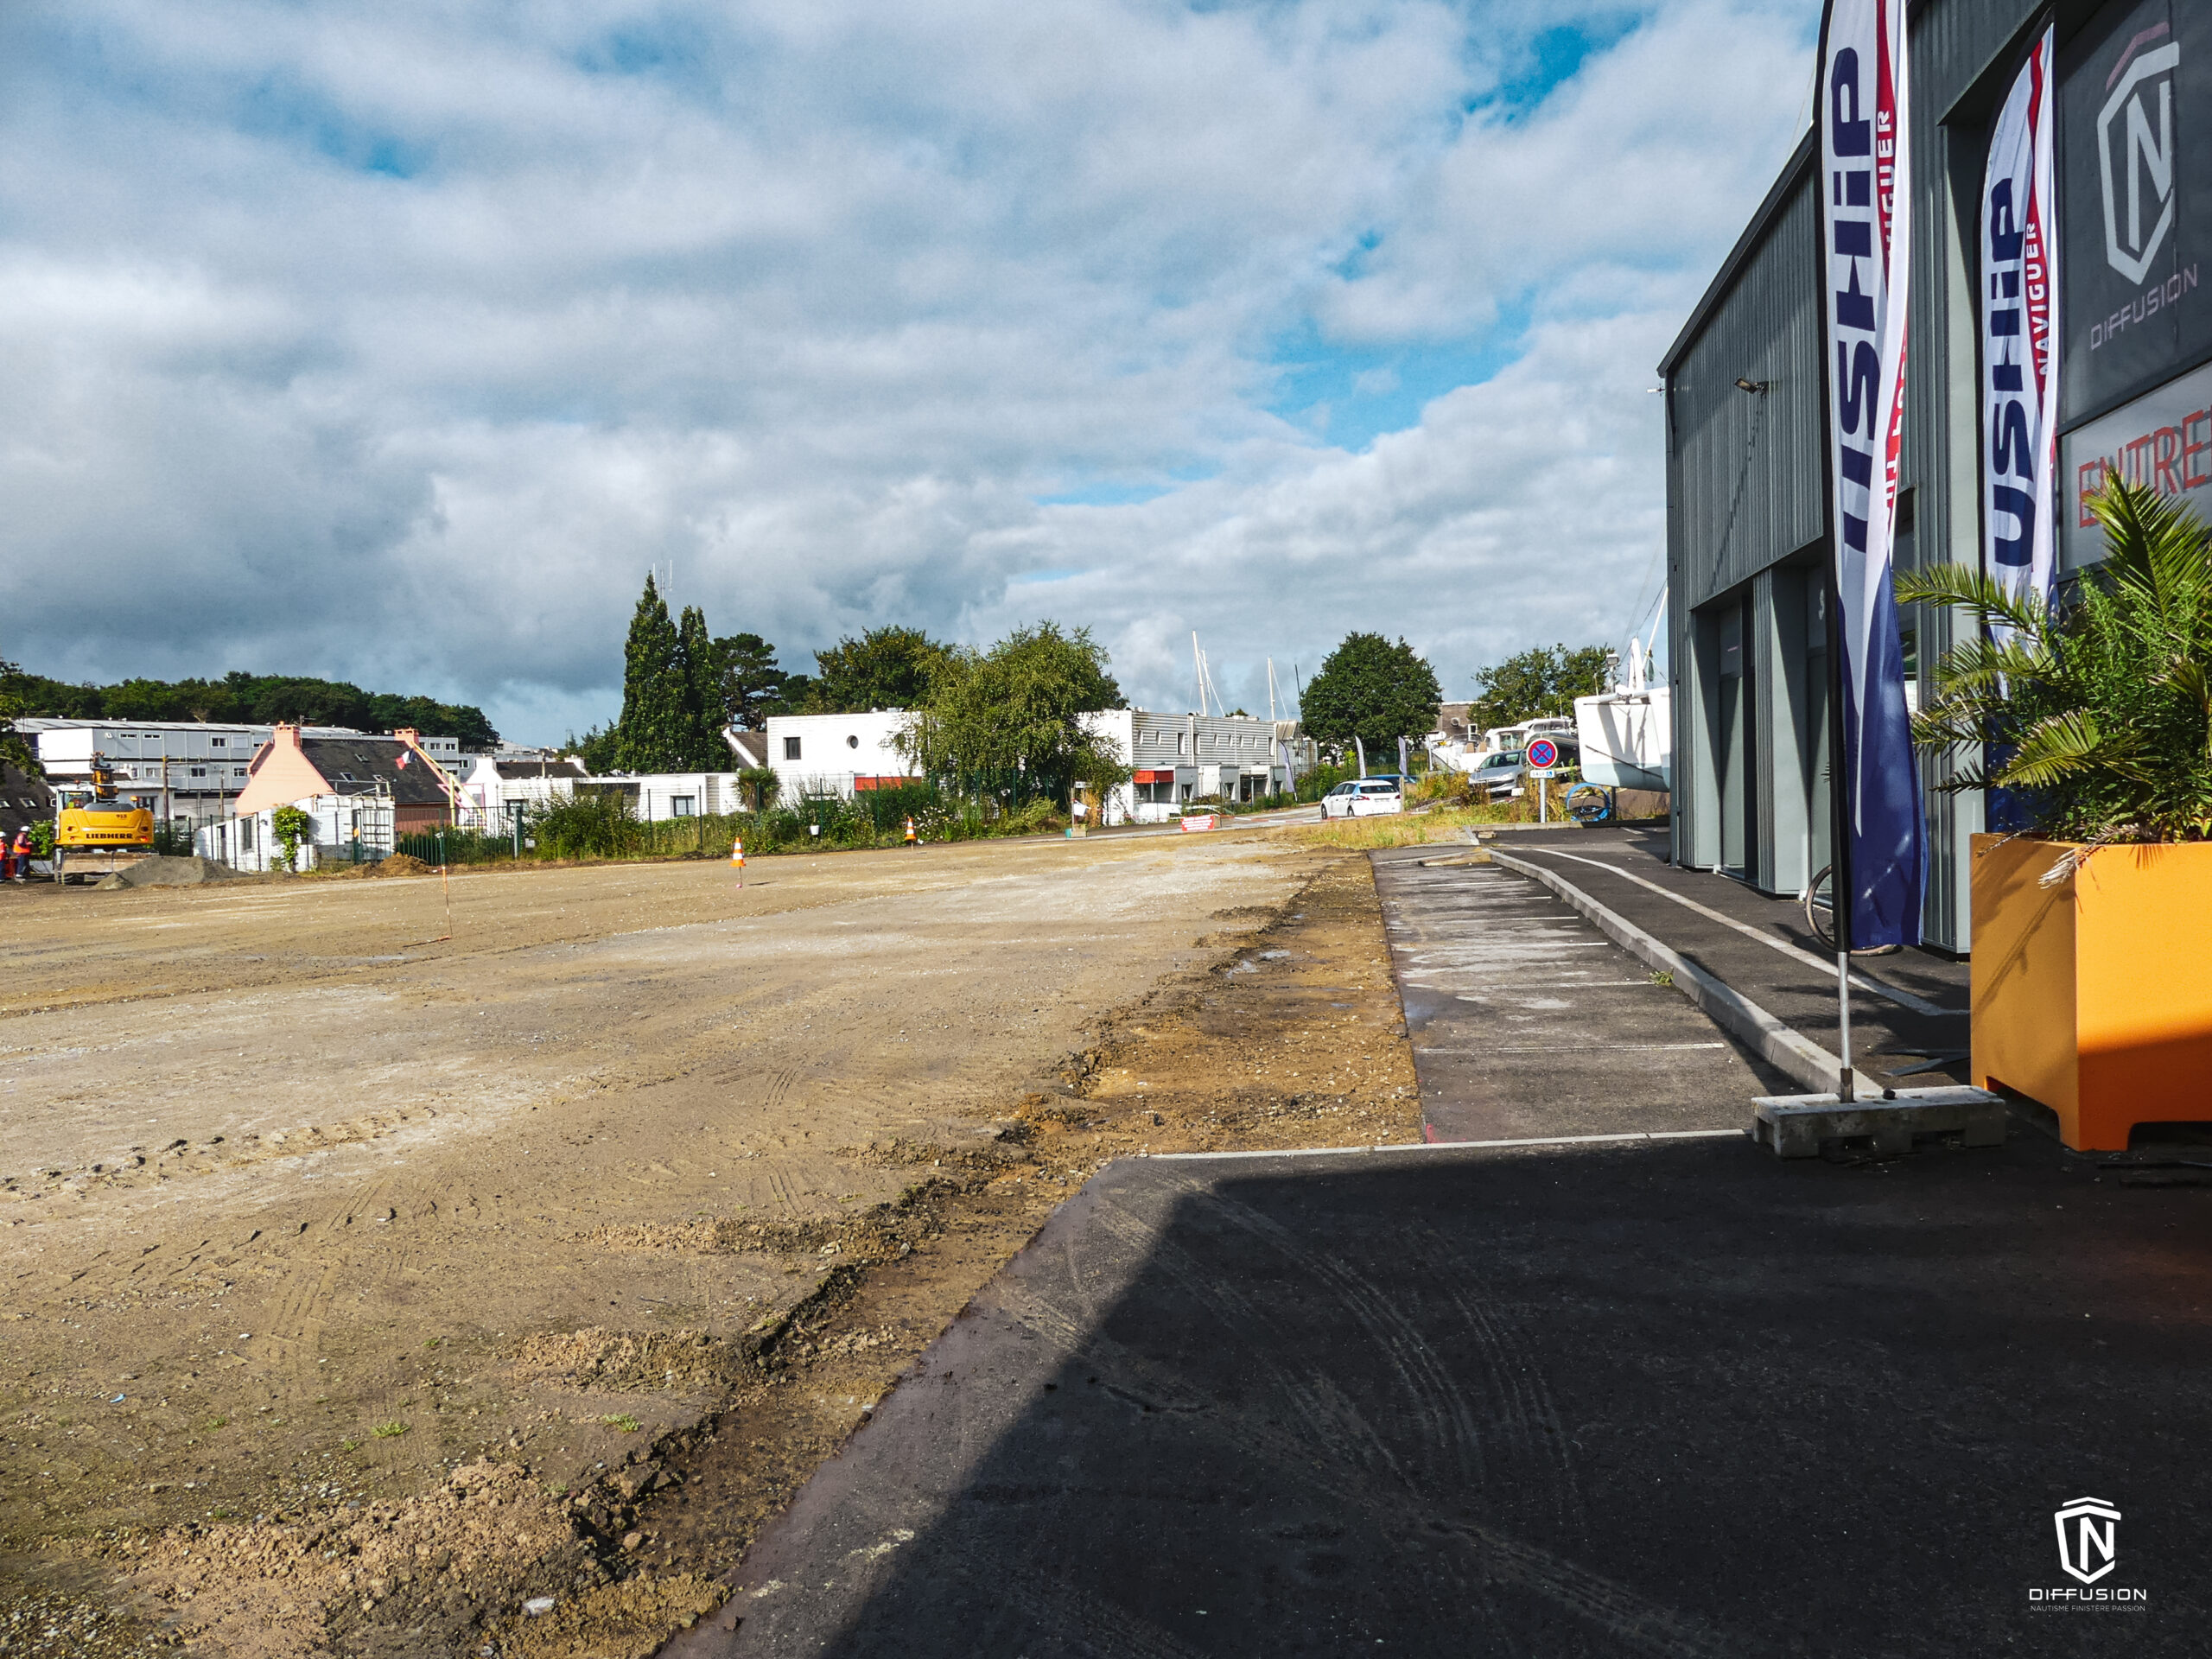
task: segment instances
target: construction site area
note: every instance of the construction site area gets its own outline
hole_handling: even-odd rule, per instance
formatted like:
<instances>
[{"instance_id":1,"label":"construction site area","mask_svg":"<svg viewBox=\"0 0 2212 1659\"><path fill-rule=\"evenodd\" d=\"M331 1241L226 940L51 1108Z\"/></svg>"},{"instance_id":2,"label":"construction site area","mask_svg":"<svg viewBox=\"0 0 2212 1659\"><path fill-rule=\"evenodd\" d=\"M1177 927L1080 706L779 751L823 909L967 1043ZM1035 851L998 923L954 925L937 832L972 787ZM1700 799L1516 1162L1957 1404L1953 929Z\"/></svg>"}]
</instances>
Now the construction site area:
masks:
<instances>
[{"instance_id":1,"label":"construction site area","mask_svg":"<svg viewBox=\"0 0 2212 1659\"><path fill-rule=\"evenodd\" d=\"M126 892L33 884L0 904L0 1201L10 1270L0 1299L0 1653L644 1656L720 1606L732 1561L972 1296L1103 1163L1132 1153L1418 1142L1420 1103L1369 859L1285 832L1217 836L1004 843L769 860L738 881L712 860L369 880L257 880Z\"/></svg>"}]
</instances>

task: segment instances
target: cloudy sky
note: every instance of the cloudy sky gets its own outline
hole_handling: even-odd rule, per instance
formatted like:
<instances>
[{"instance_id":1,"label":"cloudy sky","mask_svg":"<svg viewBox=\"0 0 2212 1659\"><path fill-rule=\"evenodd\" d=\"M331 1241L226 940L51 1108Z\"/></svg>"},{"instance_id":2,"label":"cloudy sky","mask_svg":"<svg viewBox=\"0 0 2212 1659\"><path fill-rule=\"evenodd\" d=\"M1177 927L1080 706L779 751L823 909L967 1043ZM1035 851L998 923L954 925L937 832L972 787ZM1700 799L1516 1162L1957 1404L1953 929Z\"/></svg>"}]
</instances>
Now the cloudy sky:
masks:
<instances>
[{"instance_id":1,"label":"cloudy sky","mask_svg":"<svg viewBox=\"0 0 2212 1659\"><path fill-rule=\"evenodd\" d=\"M15 0L0 10L0 655L69 679L289 671L482 702L508 736L545 741L615 711L626 615L652 565L720 632L764 632L797 669L836 636L892 620L979 644L1038 617L1091 626L1137 700L1188 707L1194 628L1230 702L1264 710L1264 658L1308 674L1348 628L1405 635L1462 696L1477 666L1535 642L1619 641L1656 592L1663 500L1654 364L1784 157L1806 111L1815 0L1680 0L1655 4L882 0L538 0L526 6L430 0Z\"/></svg>"}]
</instances>

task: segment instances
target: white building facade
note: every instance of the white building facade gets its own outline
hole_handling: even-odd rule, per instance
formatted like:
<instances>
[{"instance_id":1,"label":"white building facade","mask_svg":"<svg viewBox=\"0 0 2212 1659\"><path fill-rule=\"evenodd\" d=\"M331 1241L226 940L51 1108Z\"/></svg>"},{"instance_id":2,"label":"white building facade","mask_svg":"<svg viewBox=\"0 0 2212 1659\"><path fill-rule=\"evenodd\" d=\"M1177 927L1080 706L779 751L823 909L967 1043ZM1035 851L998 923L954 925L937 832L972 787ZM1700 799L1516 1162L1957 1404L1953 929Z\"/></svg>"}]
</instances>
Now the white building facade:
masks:
<instances>
[{"instance_id":1,"label":"white building facade","mask_svg":"<svg viewBox=\"0 0 2212 1659\"><path fill-rule=\"evenodd\" d=\"M390 800L365 795L321 795L304 798L294 804L308 816L308 826L289 868L300 871L335 864L378 862L391 855L395 847L395 811ZM286 868L275 832L274 808L205 823L194 831L194 853L242 871L262 873Z\"/></svg>"},{"instance_id":2,"label":"white building facade","mask_svg":"<svg viewBox=\"0 0 2212 1659\"><path fill-rule=\"evenodd\" d=\"M1294 721L1126 709L1101 711L1084 717L1086 727L1114 745L1119 758L1132 769L1132 779L1110 792L1101 817L1105 824L1166 822L1197 801L1237 804L1293 789L1297 775L1310 766Z\"/></svg>"},{"instance_id":3,"label":"white building facade","mask_svg":"<svg viewBox=\"0 0 2212 1659\"><path fill-rule=\"evenodd\" d=\"M767 764L778 775L779 800L787 804L806 798L850 797L856 792L921 781L920 769L899 750L895 739L911 715L905 710L878 710L864 714L770 716L766 723Z\"/></svg>"}]
</instances>

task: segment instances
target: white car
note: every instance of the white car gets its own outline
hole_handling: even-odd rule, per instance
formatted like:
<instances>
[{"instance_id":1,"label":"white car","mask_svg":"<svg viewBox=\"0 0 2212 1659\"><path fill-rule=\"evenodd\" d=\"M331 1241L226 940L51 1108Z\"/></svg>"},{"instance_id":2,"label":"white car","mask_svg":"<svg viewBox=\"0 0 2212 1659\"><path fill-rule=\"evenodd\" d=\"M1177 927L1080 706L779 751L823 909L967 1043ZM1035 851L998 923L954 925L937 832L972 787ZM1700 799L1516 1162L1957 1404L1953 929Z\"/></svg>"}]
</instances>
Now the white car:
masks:
<instances>
[{"instance_id":1,"label":"white car","mask_svg":"<svg viewBox=\"0 0 2212 1659\"><path fill-rule=\"evenodd\" d=\"M1350 780L1338 785L1324 797L1321 803L1325 819L1397 814L1404 810L1404 800L1401 781L1394 778Z\"/></svg>"}]
</instances>

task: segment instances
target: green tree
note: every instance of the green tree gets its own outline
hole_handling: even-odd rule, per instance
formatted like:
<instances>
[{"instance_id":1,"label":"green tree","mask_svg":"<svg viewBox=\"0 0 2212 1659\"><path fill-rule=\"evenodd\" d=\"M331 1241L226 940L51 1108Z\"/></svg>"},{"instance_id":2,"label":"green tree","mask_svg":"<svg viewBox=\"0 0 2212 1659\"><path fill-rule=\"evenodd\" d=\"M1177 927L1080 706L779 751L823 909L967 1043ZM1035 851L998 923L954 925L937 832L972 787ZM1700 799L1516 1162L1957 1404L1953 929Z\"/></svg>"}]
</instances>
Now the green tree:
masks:
<instances>
[{"instance_id":1,"label":"green tree","mask_svg":"<svg viewBox=\"0 0 2212 1659\"><path fill-rule=\"evenodd\" d=\"M918 629L888 626L866 631L860 639L842 638L836 645L816 653L818 671L809 691L809 711L821 713L855 713L881 709L912 709L928 696L931 677L945 661L950 648Z\"/></svg>"},{"instance_id":2,"label":"green tree","mask_svg":"<svg viewBox=\"0 0 2212 1659\"><path fill-rule=\"evenodd\" d=\"M683 721L685 731L686 765L681 770L720 771L728 769L733 756L721 734L726 720L720 693L715 652L702 610L696 607L685 607L682 613L678 631L678 650L683 683Z\"/></svg>"},{"instance_id":3,"label":"green tree","mask_svg":"<svg viewBox=\"0 0 2212 1659\"><path fill-rule=\"evenodd\" d=\"M1481 693L1471 707L1469 726L1478 731L1538 718L1572 716L1574 698L1603 692L1610 652L1601 645L1570 650L1562 643L1523 652L1496 665L1480 669L1473 675Z\"/></svg>"},{"instance_id":4,"label":"green tree","mask_svg":"<svg viewBox=\"0 0 2212 1659\"><path fill-rule=\"evenodd\" d=\"M783 712L779 703L789 677L778 667L775 646L757 633L741 632L714 639L711 645L718 700L725 721L741 730L760 730L770 712Z\"/></svg>"},{"instance_id":5,"label":"green tree","mask_svg":"<svg viewBox=\"0 0 2212 1659\"><path fill-rule=\"evenodd\" d=\"M1375 760L1390 753L1399 737L1417 738L1433 729L1441 692L1431 666L1401 638L1395 645L1377 633L1349 633L1306 686L1300 713L1306 734L1320 743L1348 747L1356 737L1363 742Z\"/></svg>"},{"instance_id":6,"label":"green tree","mask_svg":"<svg viewBox=\"0 0 2212 1659\"><path fill-rule=\"evenodd\" d=\"M626 645L624 700L616 730L615 758L619 769L636 772L664 772L690 769L685 707L687 691L678 632L650 574L636 607Z\"/></svg>"},{"instance_id":7,"label":"green tree","mask_svg":"<svg viewBox=\"0 0 2212 1659\"><path fill-rule=\"evenodd\" d=\"M617 733L614 728L594 726L580 738L571 731L563 745L563 753L574 755L582 760L587 771L594 775L603 775L619 770Z\"/></svg>"},{"instance_id":8,"label":"green tree","mask_svg":"<svg viewBox=\"0 0 2212 1659\"><path fill-rule=\"evenodd\" d=\"M33 777L42 776L42 768L27 740L14 728L16 715L24 713L23 700L16 687L22 677L18 666L0 659L0 760Z\"/></svg>"},{"instance_id":9,"label":"green tree","mask_svg":"<svg viewBox=\"0 0 2212 1659\"><path fill-rule=\"evenodd\" d=\"M1115 748L1084 728L1083 715L1122 705L1122 693L1109 671L1108 654L1083 627L1065 632L1054 622L1018 628L985 652L946 650L899 736L899 748L930 773L961 780L988 773L1011 779L1014 794L1060 799L1078 778L1101 791L1129 776Z\"/></svg>"},{"instance_id":10,"label":"green tree","mask_svg":"<svg viewBox=\"0 0 2212 1659\"><path fill-rule=\"evenodd\" d=\"M455 737L468 750L495 747L499 736L480 709L409 694L371 693L348 683L299 676L261 676L234 670L219 680L189 678L171 683L137 677L104 687L90 684L73 685L36 676L15 675L15 690L23 704L22 713L68 718L258 723L283 721L385 732L409 726L428 734Z\"/></svg>"}]
</instances>

